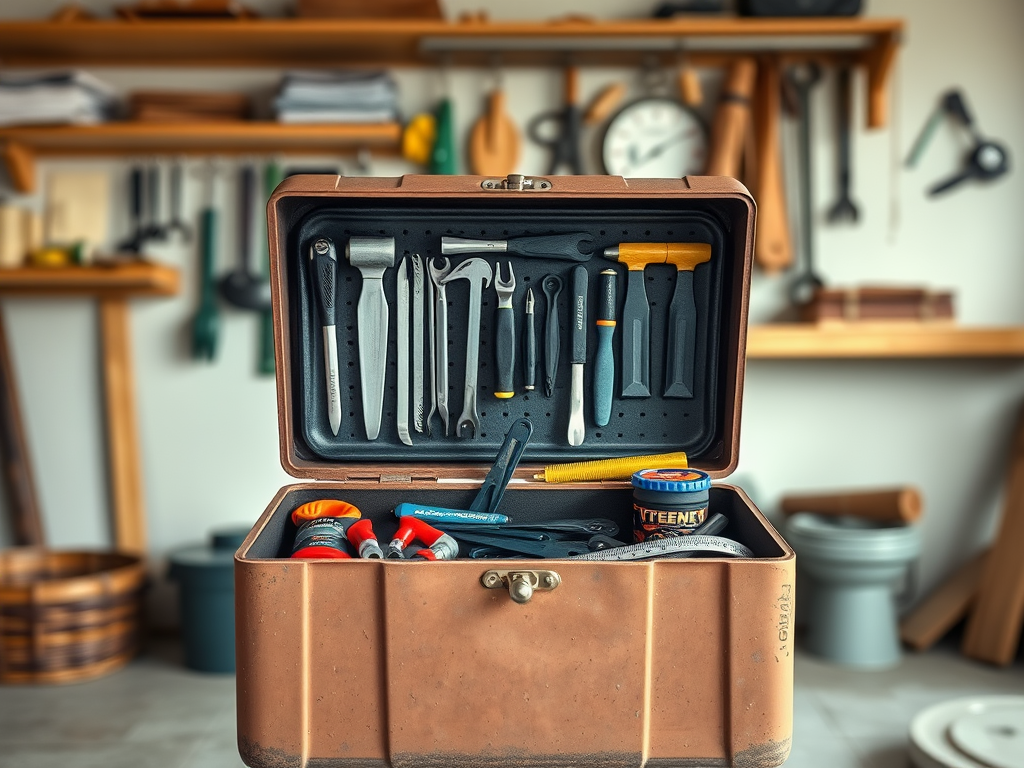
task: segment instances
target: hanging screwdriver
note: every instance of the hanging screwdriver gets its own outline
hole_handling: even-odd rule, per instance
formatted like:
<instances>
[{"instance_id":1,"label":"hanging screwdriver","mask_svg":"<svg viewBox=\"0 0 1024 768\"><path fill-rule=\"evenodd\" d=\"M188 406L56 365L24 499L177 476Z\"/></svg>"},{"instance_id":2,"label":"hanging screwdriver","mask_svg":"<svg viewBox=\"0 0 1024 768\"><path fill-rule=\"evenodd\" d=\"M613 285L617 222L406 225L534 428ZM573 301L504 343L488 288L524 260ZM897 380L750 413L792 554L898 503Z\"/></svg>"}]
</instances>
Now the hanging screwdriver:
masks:
<instances>
[{"instance_id":1,"label":"hanging screwdriver","mask_svg":"<svg viewBox=\"0 0 1024 768\"><path fill-rule=\"evenodd\" d=\"M595 243L587 233L574 233L572 234L522 237L503 240L486 240L445 237L441 237L441 254L446 255L458 255L479 253L500 254L506 253L510 255L525 257L536 257L583 262L588 260L594 255Z\"/></svg>"},{"instance_id":2,"label":"hanging screwdriver","mask_svg":"<svg viewBox=\"0 0 1024 768\"><path fill-rule=\"evenodd\" d=\"M585 438L584 403L584 369L586 361L587 339L586 311L588 288L588 272L585 266L579 265L573 269L572 280L573 296L571 310L571 368L570 413L568 433L569 444L574 447L581 445Z\"/></svg>"},{"instance_id":3,"label":"hanging screwdriver","mask_svg":"<svg viewBox=\"0 0 1024 768\"><path fill-rule=\"evenodd\" d=\"M616 272L610 269L601 271L600 277L597 319L597 347L594 364L593 379L594 417L596 426L606 426L610 419L613 395L615 369L613 349L613 340L616 323Z\"/></svg>"},{"instance_id":4,"label":"hanging screwdriver","mask_svg":"<svg viewBox=\"0 0 1024 768\"><path fill-rule=\"evenodd\" d=\"M525 317L526 321L524 339L525 348L524 353L525 376L524 390L529 391L535 390L537 352L535 326L535 300L532 288L529 288L526 295Z\"/></svg>"}]
</instances>

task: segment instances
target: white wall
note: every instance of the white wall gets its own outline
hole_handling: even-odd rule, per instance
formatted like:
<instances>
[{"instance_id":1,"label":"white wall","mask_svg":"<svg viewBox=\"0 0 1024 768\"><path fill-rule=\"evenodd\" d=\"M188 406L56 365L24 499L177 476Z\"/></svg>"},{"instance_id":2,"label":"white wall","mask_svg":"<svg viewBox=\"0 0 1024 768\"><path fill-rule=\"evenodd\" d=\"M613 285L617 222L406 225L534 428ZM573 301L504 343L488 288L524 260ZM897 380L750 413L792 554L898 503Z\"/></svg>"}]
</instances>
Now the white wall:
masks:
<instances>
[{"instance_id":1,"label":"white wall","mask_svg":"<svg viewBox=\"0 0 1024 768\"><path fill-rule=\"evenodd\" d=\"M926 186L956 169L964 142L947 127L940 130L916 171L902 172L897 166L942 92L954 84L964 88L982 131L1007 143L1014 159L1024 156L1024 92L1018 81L1024 66L1024 5L1013 0L878 0L868 3L869 14L906 17L909 28L894 79L893 121L888 129L855 134L855 195L863 213L860 226L827 226L822 219L834 196L831 88L819 90L815 107L817 263L828 280L837 284L903 281L956 289L959 317L966 324L1022 324L1024 309L1017 293L1024 284L1024 216L1020 215L1024 177L1018 171L993 184L966 188L938 202L924 197ZM927 587L989 537L998 509L1010 430L1024 392L1024 365L1013 361L753 362L748 366L740 476L769 513L784 490L912 483L922 487L927 502L922 580ZM211 366L187 357L188 331L196 300L195 249L169 245L152 248L154 256L183 268L185 291L175 299L136 302L133 312L134 349L150 543L157 558L183 543L201 540L212 526L253 521L287 477L278 465L274 381L255 375L257 318L224 307L219 359ZM5 300L4 306L49 538L55 546L102 546L110 543L93 306L87 301ZM96 74L122 88L150 87L272 90L279 72L271 70L95 70ZM559 100L560 78L544 70L515 70L505 75L510 107L520 124ZM652 8L652 1L485 3L492 17L538 18L572 12L619 16ZM487 71L455 70L452 79L459 127L468 130L489 81ZM430 108L439 91L437 76L428 70L397 71L406 112ZM769 319L783 307L787 278L755 278L752 319ZM226 271L235 261L233 180L218 186L224 209L219 268ZM36 17L54 10L64 0L4 0L0 13L8 17ZM637 79L634 72L587 69L583 74L584 99L615 78ZM543 151L525 143L521 171L542 172L546 164ZM121 201L128 162L61 163L110 168ZM379 161L373 172L391 175L408 170L399 161ZM111 225L116 238L128 231L127 216L118 209ZM198 210L198 181L190 179L188 213ZM445 3L452 15L481 4L467 0ZM789 124L785 137L790 166L795 155L795 132ZM248 1L254 7L275 11L283 3ZM86 6L104 10L111 3L93 0ZM718 74L704 72L710 90Z\"/></svg>"}]
</instances>

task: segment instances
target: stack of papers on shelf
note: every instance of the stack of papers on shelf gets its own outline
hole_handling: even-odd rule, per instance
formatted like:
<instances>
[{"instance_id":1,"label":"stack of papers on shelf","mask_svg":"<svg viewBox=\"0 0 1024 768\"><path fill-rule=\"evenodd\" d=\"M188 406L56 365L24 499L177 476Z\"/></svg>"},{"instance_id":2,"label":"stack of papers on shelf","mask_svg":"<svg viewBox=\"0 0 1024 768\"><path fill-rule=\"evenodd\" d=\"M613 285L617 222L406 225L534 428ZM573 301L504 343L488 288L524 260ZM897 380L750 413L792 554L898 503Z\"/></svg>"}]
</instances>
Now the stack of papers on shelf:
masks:
<instances>
[{"instance_id":1,"label":"stack of papers on shelf","mask_svg":"<svg viewBox=\"0 0 1024 768\"><path fill-rule=\"evenodd\" d=\"M278 121L289 123L370 123L391 122L397 120L397 87L386 72L341 71L337 72L296 71L286 74L275 102Z\"/></svg>"},{"instance_id":2,"label":"stack of papers on shelf","mask_svg":"<svg viewBox=\"0 0 1024 768\"><path fill-rule=\"evenodd\" d=\"M0 125L63 124L67 123L82 124L98 123L112 118L117 108L117 99L114 91L110 86L89 74L81 71L67 71L42 75L28 76L0 75Z\"/></svg>"}]
</instances>

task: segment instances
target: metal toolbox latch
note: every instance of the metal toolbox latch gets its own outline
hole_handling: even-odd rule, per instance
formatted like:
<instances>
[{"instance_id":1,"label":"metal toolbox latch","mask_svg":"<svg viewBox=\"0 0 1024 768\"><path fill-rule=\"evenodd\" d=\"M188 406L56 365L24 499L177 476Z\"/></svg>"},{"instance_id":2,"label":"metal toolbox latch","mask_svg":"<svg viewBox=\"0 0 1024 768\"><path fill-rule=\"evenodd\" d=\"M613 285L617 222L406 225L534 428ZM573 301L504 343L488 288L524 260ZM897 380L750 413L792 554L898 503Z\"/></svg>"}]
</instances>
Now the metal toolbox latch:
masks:
<instances>
[{"instance_id":1,"label":"metal toolbox latch","mask_svg":"<svg viewBox=\"0 0 1024 768\"><path fill-rule=\"evenodd\" d=\"M557 572L548 570L489 570L483 574L481 580L484 587L492 589L507 587L512 600L522 604L527 603L532 597L535 590L552 591L562 582L560 576Z\"/></svg>"},{"instance_id":2,"label":"metal toolbox latch","mask_svg":"<svg viewBox=\"0 0 1024 768\"><path fill-rule=\"evenodd\" d=\"M494 178L486 179L481 183L481 187L485 190L535 191L544 191L552 188L552 182L548 179L539 177L525 176L521 174L510 174L503 179Z\"/></svg>"}]
</instances>

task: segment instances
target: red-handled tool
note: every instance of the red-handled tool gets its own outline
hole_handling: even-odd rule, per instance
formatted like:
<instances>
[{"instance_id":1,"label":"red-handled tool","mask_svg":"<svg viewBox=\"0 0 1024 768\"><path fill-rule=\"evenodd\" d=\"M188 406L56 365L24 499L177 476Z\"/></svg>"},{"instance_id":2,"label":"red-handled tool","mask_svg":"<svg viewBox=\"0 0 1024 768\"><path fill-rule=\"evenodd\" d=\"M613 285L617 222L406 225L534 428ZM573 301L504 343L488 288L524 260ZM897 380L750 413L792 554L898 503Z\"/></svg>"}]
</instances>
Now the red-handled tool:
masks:
<instances>
[{"instance_id":1,"label":"red-handled tool","mask_svg":"<svg viewBox=\"0 0 1024 768\"><path fill-rule=\"evenodd\" d=\"M412 542L417 541L425 545L427 549L421 549L411 557L429 560L452 560L458 556L459 548L458 544L453 538L423 521L413 517L403 517L399 528L388 547L387 554L387 559L404 559L404 549Z\"/></svg>"}]
</instances>

